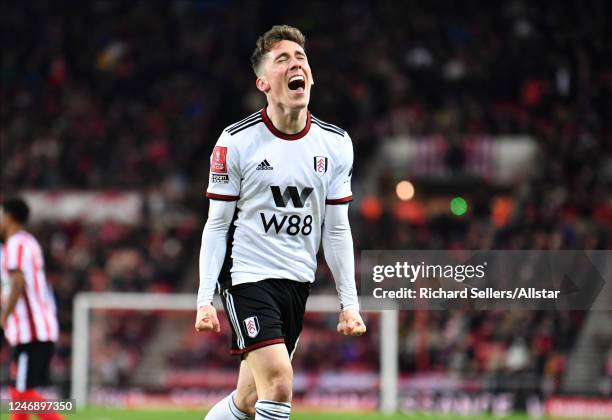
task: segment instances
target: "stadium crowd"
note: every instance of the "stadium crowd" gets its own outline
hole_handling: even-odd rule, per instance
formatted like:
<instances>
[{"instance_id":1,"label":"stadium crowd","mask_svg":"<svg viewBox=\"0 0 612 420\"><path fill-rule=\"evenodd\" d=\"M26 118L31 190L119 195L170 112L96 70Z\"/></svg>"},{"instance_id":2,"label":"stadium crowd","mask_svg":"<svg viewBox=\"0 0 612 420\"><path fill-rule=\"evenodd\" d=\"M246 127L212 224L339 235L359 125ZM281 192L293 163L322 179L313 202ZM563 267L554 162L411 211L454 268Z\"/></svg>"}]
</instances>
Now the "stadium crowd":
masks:
<instances>
[{"instance_id":1,"label":"stadium crowd","mask_svg":"<svg viewBox=\"0 0 612 420\"><path fill-rule=\"evenodd\" d=\"M450 3L392 2L312 3L307 13L301 4L286 4L282 11L269 3L179 0L167 2L29 2L8 4L0 20L12 35L10 48L2 48L0 107L4 194L30 189L124 189L149 191L174 181L186 186L186 193L166 200L178 200L195 215L205 215L204 191L210 150L223 127L262 106L263 97L256 92L248 62L256 35L275 22L288 22L300 27L308 37L307 49L316 81L311 107L315 114L348 130L355 144L355 183L359 183L361 170L382 139L403 134L442 134L449 143L460 134L529 134L539 141L540 157L534 177L513 192L513 213L504 224L494 223L491 210L494 188L478 196L477 205L462 219L446 214L417 223L400 220L395 211L394 180L382 173L379 181L382 210L375 218L361 214L358 196L351 215L356 249L610 249L612 223L612 203L604 175L612 150L612 76L610 43L605 43L605 1L557 2L555 7L524 1ZM556 390L583 316L576 313L417 313L402 314L400 364L403 372L452 371L465 373L530 372L545 380L547 390ZM45 247L48 269L58 299L62 332L58 361L68 371L72 298L80 290L175 291L197 249L198 227L182 230L160 227L148 218L143 226L66 224L34 226ZM127 385L150 333L142 321L125 322L108 320L96 339L102 350L93 362L101 383ZM310 317L313 329L319 323L331 331L324 344L307 336L300 342L300 368L375 369L377 361L370 350L377 347L374 335L347 345L324 318ZM168 358L173 363L200 365L211 349L192 341L192 347ZM327 293L334 288L328 270L321 266L315 293ZM610 377L612 363L608 357L603 374Z\"/></svg>"},{"instance_id":2,"label":"stadium crowd","mask_svg":"<svg viewBox=\"0 0 612 420\"><path fill-rule=\"evenodd\" d=\"M159 184L162 179L178 173L192 181L206 169L206 155L223 127L260 106L264 100L255 89L248 61L256 35L272 22L285 21L291 16L301 16L294 22L308 34L308 54L317 80L311 107L322 120L329 120L350 131L355 144L356 162L364 162L383 137L406 133L431 133L532 134L541 140L552 176L571 174L580 187L594 176L582 166L596 166L610 150L611 88L604 1L557 2L555 7L517 0L486 4L418 3L343 3L337 6L322 1L311 6L317 13L307 13L297 4L285 4L284 8L240 2L179 0L167 2L109 2L53 3L34 1L8 7L3 16L4 26L13 34L11 48L3 48L1 114L5 159L3 182L10 188L133 188Z\"/></svg>"}]
</instances>

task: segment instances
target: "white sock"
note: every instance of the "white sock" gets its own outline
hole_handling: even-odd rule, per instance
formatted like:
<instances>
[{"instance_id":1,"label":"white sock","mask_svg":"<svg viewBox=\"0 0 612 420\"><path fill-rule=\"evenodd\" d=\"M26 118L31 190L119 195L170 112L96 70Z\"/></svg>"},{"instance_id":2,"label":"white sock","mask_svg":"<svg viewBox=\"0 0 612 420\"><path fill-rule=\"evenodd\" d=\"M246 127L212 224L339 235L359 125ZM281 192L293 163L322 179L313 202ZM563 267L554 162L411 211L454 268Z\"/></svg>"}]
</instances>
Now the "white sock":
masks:
<instances>
[{"instance_id":1,"label":"white sock","mask_svg":"<svg viewBox=\"0 0 612 420\"><path fill-rule=\"evenodd\" d=\"M291 403L287 402L280 402L265 400L258 400L255 405L256 413L255 420L288 420L291 413Z\"/></svg>"},{"instance_id":2,"label":"white sock","mask_svg":"<svg viewBox=\"0 0 612 420\"><path fill-rule=\"evenodd\" d=\"M236 405L234 401L234 395L236 391L234 391L222 400L217 403L207 414L204 420L250 420L251 418L245 413L240 410Z\"/></svg>"}]
</instances>

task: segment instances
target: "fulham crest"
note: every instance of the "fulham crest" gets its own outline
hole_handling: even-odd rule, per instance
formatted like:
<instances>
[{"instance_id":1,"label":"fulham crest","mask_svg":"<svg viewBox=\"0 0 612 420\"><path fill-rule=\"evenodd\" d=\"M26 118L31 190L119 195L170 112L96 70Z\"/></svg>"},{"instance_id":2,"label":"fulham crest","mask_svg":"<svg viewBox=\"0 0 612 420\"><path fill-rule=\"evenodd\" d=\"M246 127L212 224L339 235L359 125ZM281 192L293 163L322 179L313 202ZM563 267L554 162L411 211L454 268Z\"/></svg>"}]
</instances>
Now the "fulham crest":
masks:
<instances>
[{"instance_id":1,"label":"fulham crest","mask_svg":"<svg viewBox=\"0 0 612 420\"><path fill-rule=\"evenodd\" d=\"M320 175L322 175L326 173L328 168L328 159L327 157L319 156L315 156L314 159L314 168L316 172Z\"/></svg>"},{"instance_id":2,"label":"fulham crest","mask_svg":"<svg viewBox=\"0 0 612 420\"><path fill-rule=\"evenodd\" d=\"M243 321L248 337L253 338L257 336L260 330L260 328L258 320L256 316L251 317L247 318Z\"/></svg>"}]
</instances>

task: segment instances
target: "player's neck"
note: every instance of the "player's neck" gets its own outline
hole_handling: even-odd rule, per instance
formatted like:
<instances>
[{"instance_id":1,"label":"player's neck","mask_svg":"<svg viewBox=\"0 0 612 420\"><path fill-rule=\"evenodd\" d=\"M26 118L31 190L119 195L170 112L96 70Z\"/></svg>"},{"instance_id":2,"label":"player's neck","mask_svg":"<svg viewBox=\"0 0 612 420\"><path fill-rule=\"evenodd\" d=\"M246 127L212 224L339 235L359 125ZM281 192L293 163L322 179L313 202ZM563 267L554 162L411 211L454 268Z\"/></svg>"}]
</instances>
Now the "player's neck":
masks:
<instances>
[{"instance_id":1,"label":"player's neck","mask_svg":"<svg viewBox=\"0 0 612 420\"><path fill-rule=\"evenodd\" d=\"M7 240L12 236L18 232L24 229L19 225L15 225L11 224L12 225L7 226L5 230L5 239Z\"/></svg>"},{"instance_id":2,"label":"player's neck","mask_svg":"<svg viewBox=\"0 0 612 420\"><path fill-rule=\"evenodd\" d=\"M286 134L296 134L301 132L305 127L307 123L307 108L296 109L292 109L273 104L268 104L266 111L268 117L271 121L276 129Z\"/></svg>"}]
</instances>

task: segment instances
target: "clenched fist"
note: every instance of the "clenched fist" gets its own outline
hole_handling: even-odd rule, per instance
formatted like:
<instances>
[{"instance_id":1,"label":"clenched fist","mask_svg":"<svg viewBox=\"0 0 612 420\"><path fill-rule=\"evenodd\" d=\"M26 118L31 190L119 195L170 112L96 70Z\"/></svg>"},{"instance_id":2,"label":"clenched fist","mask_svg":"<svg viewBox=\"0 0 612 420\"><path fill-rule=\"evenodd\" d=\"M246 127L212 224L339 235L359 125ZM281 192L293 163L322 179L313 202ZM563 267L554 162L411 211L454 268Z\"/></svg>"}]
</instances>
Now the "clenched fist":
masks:
<instances>
[{"instance_id":1,"label":"clenched fist","mask_svg":"<svg viewBox=\"0 0 612 420\"><path fill-rule=\"evenodd\" d=\"M356 336L360 336L366 332L366 327L358 311L350 309L340 311L338 326L337 324L337 331L342 334L347 335Z\"/></svg>"},{"instance_id":2,"label":"clenched fist","mask_svg":"<svg viewBox=\"0 0 612 420\"><path fill-rule=\"evenodd\" d=\"M196 331L200 332L204 332L211 331L220 332L220 325L217 317L217 313L215 308L211 305L204 305L198 309L195 323L195 327Z\"/></svg>"}]
</instances>

